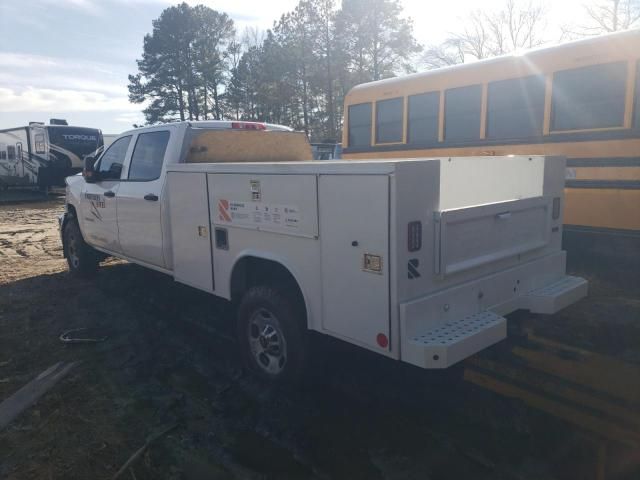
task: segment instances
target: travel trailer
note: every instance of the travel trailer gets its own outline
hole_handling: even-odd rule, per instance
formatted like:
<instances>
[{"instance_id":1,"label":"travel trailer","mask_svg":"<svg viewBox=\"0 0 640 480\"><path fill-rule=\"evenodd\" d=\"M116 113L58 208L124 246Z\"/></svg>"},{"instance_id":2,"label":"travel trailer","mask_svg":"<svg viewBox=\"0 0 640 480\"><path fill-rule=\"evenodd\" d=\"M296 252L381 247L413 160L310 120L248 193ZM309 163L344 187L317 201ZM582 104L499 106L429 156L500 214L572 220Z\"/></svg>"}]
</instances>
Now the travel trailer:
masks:
<instances>
[{"instance_id":1,"label":"travel trailer","mask_svg":"<svg viewBox=\"0 0 640 480\"><path fill-rule=\"evenodd\" d=\"M69 126L65 120L51 119L48 126L41 122L30 122L29 126L24 126L0 130L0 186L34 186L45 187L55 185L64 185L64 177L81 171L83 164L83 157L99 148L104 143L100 129L73 126Z\"/></svg>"}]
</instances>

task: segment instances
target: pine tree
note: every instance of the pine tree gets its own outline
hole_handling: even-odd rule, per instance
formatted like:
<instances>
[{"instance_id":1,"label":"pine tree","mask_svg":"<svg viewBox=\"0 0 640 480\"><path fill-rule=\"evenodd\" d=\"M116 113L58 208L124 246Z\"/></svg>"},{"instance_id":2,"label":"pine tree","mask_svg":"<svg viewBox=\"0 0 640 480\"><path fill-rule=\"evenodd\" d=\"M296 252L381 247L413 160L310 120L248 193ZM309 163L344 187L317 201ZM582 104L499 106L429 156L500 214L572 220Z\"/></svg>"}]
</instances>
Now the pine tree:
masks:
<instances>
[{"instance_id":1,"label":"pine tree","mask_svg":"<svg viewBox=\"0 0 640 480\"><path fill-rule=\"evenodd\" d=\"M345 52L343 68L350 73L354 84L395 76L398 73L412 71L412 59L422 49L413 36L412 20L401 18L402 7L399 0L344 0L337 21L341 50Z\"/></svg>"},{"instance_id":2,"label":"pine tree","mask_svg":"<svg viewBox=\"0 0 640 480\"><path fill-rule=\"evenodd\" d=\"M153 20L153 32L145 36L142 58L137 61L139 72L134 75L129 75L129 100L135 103L150 102L148 107L143 110L148 124L170 121L177 118L181 120L195 120L208 118L210 109L208 104L212 103L215 118L222 118L219 90L224 81L226 47L235 34L233 22L227 15L203 6L191 7L185 3L165 9L157 20ZM210 91L214 100L208 99Z\"/></svg>"}]
</instances>

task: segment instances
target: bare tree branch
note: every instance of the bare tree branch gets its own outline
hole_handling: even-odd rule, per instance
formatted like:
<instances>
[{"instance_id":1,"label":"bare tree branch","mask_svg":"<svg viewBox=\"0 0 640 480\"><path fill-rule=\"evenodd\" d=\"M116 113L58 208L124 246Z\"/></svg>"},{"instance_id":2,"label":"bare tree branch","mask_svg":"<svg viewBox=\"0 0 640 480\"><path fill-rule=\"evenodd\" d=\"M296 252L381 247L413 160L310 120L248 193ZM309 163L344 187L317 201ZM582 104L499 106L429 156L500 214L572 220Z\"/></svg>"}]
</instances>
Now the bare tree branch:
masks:
<instances>
[{"instance_id":1,"label":"bare tree branch","mask_svg":"<svg viewBox=\"0 0 640 480\"><path fill-rule=\"evenodd\" d=\"M563 28L563 38L576 38L596 35L624 30L638 26L640 22L640 0L601 0L593 4L584 6L584 10L588 19L587 23L583 25L568 25Z\"/></svg>"},{"instance_id":2,"label":"bare tree branch","mask_svg":"<svg viewBox=\"0 0 640 480\"><path fill-rule=\"evenodd\" d=\"M531 48L543 44L545 40L544 35L546 24L546 10L540 1L530 0L526 2L515 0L506 0L501 9L490 11L478 10L471 12L464 21L463 26L460 32L451 33L448 39L440 45L432 46L426 50L422 58L422 64L428 68L436 68L440 66L462 63L470 59L482 59L505 54L525 48Z\"/></svg>"},{"instance_id":3,"label":"bare tree branch","mask_svg":"<svg viewBox=\"0 0 640 480\"><path fill-rule=\"evenodd\" d=\"M422 57L421 63L424 68L431 69L458 64L464 62L464 53L461 45L459 41L451 39L439 45L434 45L427 47Z\"/></svg>"}]
</instances>

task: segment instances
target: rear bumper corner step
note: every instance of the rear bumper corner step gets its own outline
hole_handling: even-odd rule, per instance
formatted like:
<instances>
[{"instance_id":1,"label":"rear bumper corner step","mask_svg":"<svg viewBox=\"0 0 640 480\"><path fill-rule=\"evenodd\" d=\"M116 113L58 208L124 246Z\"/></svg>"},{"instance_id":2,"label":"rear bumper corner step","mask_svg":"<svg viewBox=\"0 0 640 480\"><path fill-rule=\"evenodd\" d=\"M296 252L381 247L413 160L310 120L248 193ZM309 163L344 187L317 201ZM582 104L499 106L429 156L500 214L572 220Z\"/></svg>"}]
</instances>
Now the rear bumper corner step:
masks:
<instances>
[{"instance_id":1,"label":"rear bumper corner step","mask_svg":"<svg viewBox=\"0 0 640 480\"><path fill-rule=\"evenodd\" d=\"M448 322L421 335L416 335L408 341L403 352L403 360L424 368L446 368L476 353L481 350L494 344L506 337L506 318L489 311L484 311L463 318L459 320Z\"/></svg>"},{"instance_id":2,"label":"rear bumper corner step","mask_svg":"<svg viewBox=\"0 0 640 480\"><path fill-rule=\"evenodd\" d=\"M521 298L522 307L527 309L534 313L549 314L553 314L586 296L588 289L588 281L580 277L570 276L563 276L561 279L529 292Z\"/></svg>"}]
</instances>

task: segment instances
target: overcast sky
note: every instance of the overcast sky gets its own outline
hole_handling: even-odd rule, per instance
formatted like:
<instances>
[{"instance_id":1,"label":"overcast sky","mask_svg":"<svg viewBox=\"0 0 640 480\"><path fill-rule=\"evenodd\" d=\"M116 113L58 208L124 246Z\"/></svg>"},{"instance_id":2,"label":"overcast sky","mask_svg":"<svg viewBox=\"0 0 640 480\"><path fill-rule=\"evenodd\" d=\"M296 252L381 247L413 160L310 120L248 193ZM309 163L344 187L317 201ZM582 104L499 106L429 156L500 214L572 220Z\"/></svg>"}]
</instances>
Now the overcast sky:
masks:
<instances>
[{"instance_id":1,"label":"overcast sky","mask_svg":"<svg viewBox=\"0 0 640 480\"><path fill-rule=\"evenodd\" d=\"M0 129L23 125L31 121L45 121L51 118L66 118L71 124L101 128L104 133L119 133L130 128L132 123L144 123L140 105L129 104L127 97L127 74L136 73L135 59L141 57L143 36L151 31L151 21L159 16L162 10L174 2L167 0L26 0L0 0ZM405 16L413 18L416 37L421 44L437 43L458 26L466 12L479 8L492 8L504 0L449 0L442 2L423 0L403 0ZM191 3L203 3L219 11L227 12L235 21L239 33L247 26L269 29L280 15L293 9L298 0L205 0ZM557 25L570 21L582 8L583 0L564 0L548 4L550 38L558 38Z\"/></svg>"}]
</instances>

